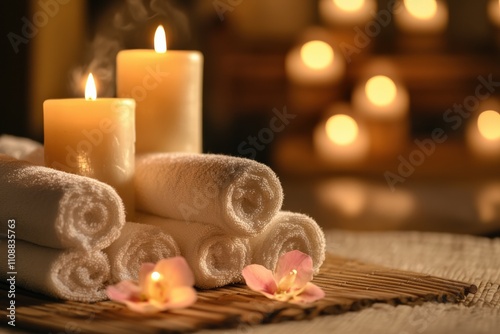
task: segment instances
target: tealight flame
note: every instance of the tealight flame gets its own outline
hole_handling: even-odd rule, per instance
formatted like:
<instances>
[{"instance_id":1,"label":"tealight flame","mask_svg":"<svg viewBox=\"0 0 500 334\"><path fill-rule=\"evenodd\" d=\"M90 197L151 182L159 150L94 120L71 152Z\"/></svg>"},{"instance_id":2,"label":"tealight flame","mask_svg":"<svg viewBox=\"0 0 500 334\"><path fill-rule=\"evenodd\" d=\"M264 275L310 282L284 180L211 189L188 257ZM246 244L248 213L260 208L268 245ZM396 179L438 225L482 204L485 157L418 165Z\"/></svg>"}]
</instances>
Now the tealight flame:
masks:
<instances>
[{"instance_id":1,"label":"tealight flame","mask_svg":"<svg viewBox=\"0 0 500 334\"><path fill-rule=\"evenodd\" d=\"M85 99L88 100L96 100L97 96L96 85L92 73L89 73L89 75L86 83L85 94Z\"/></svg>"},{"instance_id":2,"label":"tealight flame","mask_svg":"<svg viewBox=\"0 0 500 334\"><path fill-rule=\"evenodd\" d=\"M155 282L159 281L161 278L161 274L158 272L155 271L151 273L151 279Z\"/></svg>"},{"instance_id":3,"label":"tealight flame","mask_svg":"<svg viewBox=\"0 0 500 334\"><path fill-rule=\"evenodd\" d=\"M393 80L385 76L379 75L380 76L375 76L369 79L366 84L365 89L366 94L370 102L378 106L386 106L391 104L395 100L397 93L397 89L396 85Z\"/></svg>"},{"instance_id":4,"label":"tealight flame","mask_svg":"<svg viewBox=\"0 0 500 334\"><path fill-rule=\"evenodd\" d=\"M486 110L479 115L477 123L478 129L481 135L485 138L489 140L496 140L500 139L500 115L497 111L491 110Z\"/></svg>"},{"instance_id":5,"label":"tealight flame","mask_svg":"<svg viewBox=\"0 0 500 334\"><path fill-rule=\"evenodd\" d=\"M327 135L330 140L334 143L341 146L346 146L354 142L358 136L359 130L358 124L356 122L353 118L347 115L340 114L332 116L328 119L325 126Z\"/></svg>"},{"instance_id":6,"label":"tealight flame","mask_svg":"<svg viewBox=\"0 0 500 334\"><path fill-rule=\"evenodd\" d=\"M334 52L331 46L322 41L316 40L314 41L310 41L303 45L300 52L301 58L305 65L312 69L317 70L325 69L326 68L333 63L334 57Z\"/></svg>"},{"instance_id":7,"label":"tealight flame","mask_svg":"<svg viewBox=\"0 0 500 334\"><path fill-rule=\"evenodd\" d=\"M428 20L432 18L436 15L437 11L437 4L436 0L404 0L405 7L410 14L415 17L422 20Z\"/></svg>"},{"instance_id":8,"label":"tealight flame","mask_svg":"<svg viewBox=\"0 0 500 334\"><path fill-rule=\"evenodd\" d=\"M365 0L333 0L334 4L339 8L345 11L350 12L354 12L360 10L365 4Z\"/></svg>"},{"instance_id":9,"label":"tealight flame","mask_svg":"<svg viewBox=\"0 0 500 334\"><path fill-rule=\"evenodd\" d=\"M157 53L166 53L167 49L166 36L165 31L162 25L159 25L155 33L154 40L154 48Z\"/></svg>"}]
</instances>

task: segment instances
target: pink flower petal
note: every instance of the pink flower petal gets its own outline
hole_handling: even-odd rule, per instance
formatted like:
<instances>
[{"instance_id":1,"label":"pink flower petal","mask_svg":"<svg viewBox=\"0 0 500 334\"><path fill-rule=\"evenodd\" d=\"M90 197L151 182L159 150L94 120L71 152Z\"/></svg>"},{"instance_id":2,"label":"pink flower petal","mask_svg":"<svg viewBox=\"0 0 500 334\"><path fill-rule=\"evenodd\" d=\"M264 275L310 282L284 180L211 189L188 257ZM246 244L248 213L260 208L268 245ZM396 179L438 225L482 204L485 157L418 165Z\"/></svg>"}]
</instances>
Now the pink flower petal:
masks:
<instances>
[{"instance_id":1,"label":"pink flower petal","mask_svg":"<svg viewBox=\"0 0 500 334\"><path fill-rule=\"evenodd\" d=\"M296 270L297 273L294 284L292 286L291 290L302 289L306 284L306 283L311 281L313 277L313 265L312 258L308 255L297 250L292 251L288 252L281 256L278 261L275 272L275 278L277 282L280 282L282 278L290 274L291 270Z\"/></svg>"},{"instance_id":2,"label":"pink flower petal","mask_svg":"<svg viewBox=\"0 0 500 334\"><path fill-rule=\"evenodd\" d=\"M325 294L323 290L321 288L314 284L309 282L305 286L304 290L298 295L294 297L291 301L291 302L298 303L310 303L318 300L324 298Z\"/></svg>"},{"instance_id":3,"label":"pink flower petal","mask_svg":"<svg viewBox=\"0 0 500 334\"><path fill-rule=\"evenodd\" d=\"M189 286L180 287L174 288L171 292L169 300L168 305L164 305L169 309L184 308L189 306L195 303L197 299L197 295L195 289Z\"/></svg>"},{"instance_id":4,"label":"pink flower petal","mask_svg":"<svg viewBox=\"0 0 500 334\"><path fill-rule=\"evenodd\" d=\"M124 301L125 305L132 311L146 314L161 312L163 310L154 305L149 302L136 302Z\"/></svg>"},{"instance_id":5,"label":"pink flower petal","mask_svg":"<svg viewBox=\"0 0 500 334\"><path fill-rule=\"evenodd\" d=\"M193 286L195 282L194 276L189 266L186 261L183 257L179 256L160 260L153 269L163 275L168 282L169 286L173 287L184 286Z\"/></svg>"},{"instance_id":6,"label":"pink flower petal","mask_svg":"<svg viewBox=\"0 0 500 334\"><path fill-rule=\"evenodd\" d=\"M248 287L253 290L258 292L265 293L272 295L277 291L277 286L272 272L261 265L254 264L246 266L242 271L242 274Z\"/></svg>"},{"instance_id":7,"label":"pink flower petal","mask_svg":"<svg viewBox=\"0 0 500 334\"><path fill-rule=\"evenodd\" d=\"M147 283L148 285L149 278L152 272L154 271L155 265L154 263L143 263L140 268L139 273L139 287L144 288Z\"/></svg>"},{"instance_id":8,"label":"pink flower petal","mask_svg":"<svg viewBox=\"0 0 500 334\"><path fill-rule=\"evenodd\" d=\"M115 285L109 286L106 289L106 293L109 299L120 302L129 301L139 301L141 297L141 291L137 284L129 280L120 282Z\"/></svg>"}]
</instances>

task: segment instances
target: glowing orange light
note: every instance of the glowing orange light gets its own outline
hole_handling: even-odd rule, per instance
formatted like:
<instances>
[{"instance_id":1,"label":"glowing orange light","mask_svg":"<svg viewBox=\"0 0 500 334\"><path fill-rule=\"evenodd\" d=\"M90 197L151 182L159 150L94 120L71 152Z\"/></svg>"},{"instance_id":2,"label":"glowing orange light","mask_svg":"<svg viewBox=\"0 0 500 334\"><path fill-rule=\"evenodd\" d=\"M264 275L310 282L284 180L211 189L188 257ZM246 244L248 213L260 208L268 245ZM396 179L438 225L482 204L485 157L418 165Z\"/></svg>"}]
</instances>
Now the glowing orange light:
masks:
<instances>
[{"instance_id":1,"label":"glowing orange light","mask_svg":"<svg viewBox=\"0 0 500 334\"><path fill-rule=\"evenodd\" d=\"M397 93L397 88L393 80L385 76L380 75L371 78L367 82L365 87L365 91L368 98L370 102L378 106L386 106L391 104L395 100Z\"/></svg>"},{"instance_id":2,"label":"glowing orange light","mask_svg":"<svg viewBox=\"0 0 500 334\"><path fill-rule=\"evenodd\" d=\"M166 53L167 49L166 36L165 31L162 25L159 25L155 33L154 40L154 48L157 53Z\"/></svg>"},{"instance_id":3,"label":"glowing orange light","mask_svg":"<svg viewBox=\"0 0 500 334\"><path fill-rule=\"evenodd\" d=\"M161 275L160 273L155 271L156 272L152 272L151 275L151 279L155 282L159 281L161 279Z\"/></svg>"},{"instance_id":4,"label":"glowing orange light","mask_svg":"<svg viewBox=\"0 0 500 334\"><path fill-rule=\"evenodd\" d=\"M96 100L97 96L96 86L92 73L89 73L89 75L86 83L85 94L85 99L88 100Z\"/></svg>"},{"instance_id":5,"label":"glowing orange light","mask_svg":"<svg viewBox=\"0 0 500 334\"><path fill-rule=\"evenodd\" d=\"M352 117L345 115L339 114L341 115L334 115L328 119L325 126L327 135L330 140L334 143L341 146L345 146L350 144L354 142L358 136L359 130L358 124L356 122Z\"/></svg>"},{"instance_id":6,"label":"glowing orange light","mask_svg":"<svg viewBox=\"0 0 500 334\"><path fill-rule=\"evenodd\" d=\"M360 10L365 4L365 0L333 0L333 1L337 7L345 11L350 12L354 12Z\"/></svg>"},{"instance_id":7,"label":"glowing orange light","mask_svg":"<svg viewBox=\"0 0 500 334\"><path fill-rule=\"evenodd\" d=\"M405 7L410 14L415 17L422 20L428 20L432 18L436 15L437 11L437 4L436 0L404 0Z\"/></svg>"},{"instance_id":8,"label":"glowing orange light","mask_svg":"<svg viewBox=\"0 0 500 334\"><path fill-rule=\"evenodd\" d=\"M300 52L302 60L305 64L307 66L312 69L317 70L325 69L333 63L334 57L334 52L331 46L322 41L316 40L314 41L310 41L303 45Z\"/></svg>"},{"instance_id":9,"label":"glowing orange light","mask_svg":"<svg viewBox=\"0 0 500 334\"><path fill-rule=\"evenodd\" d=\"M486 110L479 115L477 123L478 129L481 135L485 138L489 140L496 140L500 139L500 115L497 111L491 110Z\"/></svg>"}]
</instances>

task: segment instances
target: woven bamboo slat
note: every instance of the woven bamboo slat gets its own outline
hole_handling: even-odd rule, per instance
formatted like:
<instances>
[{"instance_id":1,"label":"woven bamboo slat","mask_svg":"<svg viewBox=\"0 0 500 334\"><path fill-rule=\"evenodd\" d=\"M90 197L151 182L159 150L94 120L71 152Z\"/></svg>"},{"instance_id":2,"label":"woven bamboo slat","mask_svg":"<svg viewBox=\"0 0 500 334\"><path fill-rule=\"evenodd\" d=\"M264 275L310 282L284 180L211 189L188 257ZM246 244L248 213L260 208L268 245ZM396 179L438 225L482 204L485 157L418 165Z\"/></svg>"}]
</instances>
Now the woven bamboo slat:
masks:
<instances>
[{"instance_id":1,"label":"woven bamboo slat","mask_svg":"<svg viewBox=\"0 0 500 334\"><path fill-rule=\"evenodd\" d=\"M56 332L77 331L83 333L163 333L168 332L183 333L212 328L233 328L243 325L255 325L309 319L319 316L345 313L351 311L357 311L377 303L388 303L392 305L413 305L425 302L458 303L464 300L469 293L475 293L477 288L470 284L417 273L392 269L329 255L322 268L321 273L314 278L314 282L325 290L326 294L325 298L313 304L297 305L270 300L249 290L245 285L233 285L211 290L200 290L198 301L192 307L147 316L129 311L123 305L109 301L90 304L57 301L20 289L16 294L16 329L24 329L28 331ZM7 313L4 307L0 312L4 320ZM1 295L4 300L8 294L4 290Z\"/></svg>"}]
</instances>

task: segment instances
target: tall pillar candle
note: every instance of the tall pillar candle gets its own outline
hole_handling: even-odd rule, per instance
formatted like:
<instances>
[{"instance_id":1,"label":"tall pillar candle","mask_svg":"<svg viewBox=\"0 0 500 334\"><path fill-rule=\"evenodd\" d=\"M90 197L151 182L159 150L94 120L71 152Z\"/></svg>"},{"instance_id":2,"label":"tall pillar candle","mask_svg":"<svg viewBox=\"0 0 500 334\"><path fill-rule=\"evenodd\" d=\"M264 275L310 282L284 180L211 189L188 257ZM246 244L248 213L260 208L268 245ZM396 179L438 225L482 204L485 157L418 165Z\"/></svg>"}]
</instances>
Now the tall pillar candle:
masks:
<instances>
[{"instance_id":1,"label":"tall pillar candle","mask_svg":"<svg viewBox=\"0 0 500 334\"><path fill-rule=\"evenodd\" d=\"M92 77L90 74L86 92L86 98L54 99L46 100L43 105L44 115L44 143L45 165L63 171L97 179L114 187L123 200L127 214L127 220L134 216L134 191L133 182L135 162L135 101L131 99L105 98L96 98Z\"/></svg>"},{"instance_id":2,"label":"tall pillar candle","mask_svg":"<svg viewBox=\"0 0 500 334\"><path fill-rule=\"evenodd\" d=\"M118 97L129 97L136 100L136 149L138 153L153 152L202 152L202 87L203 55L197 51L178 51L166 50L165 32L160 25L155 36L155 50L124 50L119 52L117 58L117 91Z\"/></svg>"}]
</instances>

